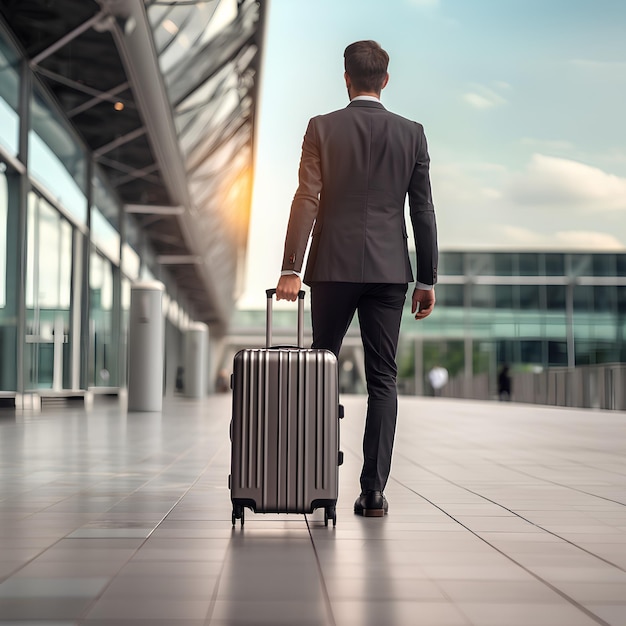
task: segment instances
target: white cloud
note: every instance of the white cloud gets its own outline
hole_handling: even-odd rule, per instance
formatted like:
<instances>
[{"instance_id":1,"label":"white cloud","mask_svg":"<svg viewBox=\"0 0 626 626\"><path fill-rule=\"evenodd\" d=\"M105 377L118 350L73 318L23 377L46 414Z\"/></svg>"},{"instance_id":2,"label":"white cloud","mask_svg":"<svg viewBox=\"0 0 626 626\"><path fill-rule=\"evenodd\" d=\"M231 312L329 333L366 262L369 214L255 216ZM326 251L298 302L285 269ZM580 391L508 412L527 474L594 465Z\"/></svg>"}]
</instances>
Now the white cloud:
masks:
<instances>
[{"instance_id":1,"label":"white cloud","mask_svg":"<svg viewBox=\"0 0 626 626\"><path fill-rule=\"evenodd\" d=\"M431 169L431 178L436 202L449 206L462 207L481 205L487 199L500 198L502 194L498 186L502 176L506 174L506 170L501 164L483 163L464 164L452 163L435 163Z\"/></svg>"},{"instance_id":2,"label":"white cloud","mask_svg":"<svg viewBox=\"0 0 626 626\"><path fill-rule=\"evenodd\" d=\"M464 94L463 99L471 106L477 109L482 110L493 108L507 103L507 100L494 90L482 85L473 85L470 92ZM508 84L506 88L511 88ZM503 84L498 83L499 87Z\"/></svg>"},{"instance_id":3,"label":"white cloud","mask_svg":"<svg viewBox=\"0 0 626 626\"><path fill-rule=\"evenodd\" d=\"M530 137L525 137L520 140L521 145L529 146L535 149L542 150L549 152L553 152L566 151L570 152L575 149L575 145L570 141L554 139L555 140L545 139L541 139Z\"/></svg>"},{"instance_id":4,"label":"white cloud","mask_svg":"<svg viewBox=\"0 0 626 626\"><path fill-rule=\"evenodd\" d=\"M576 67L596 71L608 70L622 72L626 70L626 62L620 61L600 61L585 59L573 59L569 62Z\"/></svg>"},{"instance_id":5,"label":"white cloud","mask_svg":"<svg viewBox=\"0 0 626 626\"><path fill-rule=\"evenodd\" d=\"M504 225L498 228L501 236L500 241L501 245L509 247L552 249L559 250L590 250L613 251L624 251L626 247L618 238L611 234L598 231L577 230L559 231L552 233L541 233L524 227Z\"/></svg>"},{"instance_id":6,"label":"white cloud","mask_svg":"<svg viewBox=\"0 0 626 626\"><path fill-rule=\"evenodd\" d=\"M555 206L563 208L577 207L592 211L603 210L626 210L626 179L605 172L598 168L575 161L538 154L534 154L525 172L512 177L507 190L513 200L521 204L540 206Z\"/></svg>"}]
</instances>

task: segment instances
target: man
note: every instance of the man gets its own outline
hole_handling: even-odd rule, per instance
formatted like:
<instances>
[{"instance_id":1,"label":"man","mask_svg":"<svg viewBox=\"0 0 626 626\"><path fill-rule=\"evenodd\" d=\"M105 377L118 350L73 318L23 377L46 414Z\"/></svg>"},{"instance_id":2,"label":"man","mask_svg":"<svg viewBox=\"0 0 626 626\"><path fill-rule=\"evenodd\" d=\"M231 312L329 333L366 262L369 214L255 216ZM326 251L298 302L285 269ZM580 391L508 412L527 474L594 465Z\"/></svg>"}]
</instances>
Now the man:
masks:
<instances>
[{"instance_id":1,"label":"man","mask_svg":"<svg viewBox=\"0 0 626 626\"><path fill-rule=\"evenodd\" d=\"M300 273L307 244L312 230L312 239L304 280L311 288L313 348L327 349L337 354L356 310L364 348L368 403L363 444L364 460L360 479L361 493L354 505L355 514L382 518L388 511L388 504L383 492L389 475L397 415L396 354L401 317L408 284L413 278L408 252L404 207L407 193L417 253L417 282L412 298L412 312L419 321L432 313L435 302L434 289L438 256L435 217L431 194L427 145L422 126L387 111L380 101L380 93L388 81L388 55L375 41L359 41L348 46L344 52L346 85L351 103L344 109L310 119L304 139L299 172L299 185L292 204L286 237L281 276L277 286L277 299L295 300L301 285Z\"/></svg>"}]
</instances>

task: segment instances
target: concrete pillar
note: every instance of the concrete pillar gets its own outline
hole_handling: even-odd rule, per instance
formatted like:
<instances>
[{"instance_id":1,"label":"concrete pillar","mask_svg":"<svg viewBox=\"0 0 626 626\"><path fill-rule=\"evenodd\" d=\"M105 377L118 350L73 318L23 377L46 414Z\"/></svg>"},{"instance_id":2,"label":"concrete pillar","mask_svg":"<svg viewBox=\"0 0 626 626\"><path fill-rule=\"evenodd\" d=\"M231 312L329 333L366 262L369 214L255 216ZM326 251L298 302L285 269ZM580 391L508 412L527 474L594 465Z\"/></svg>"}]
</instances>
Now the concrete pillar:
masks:
<instances>
[{"instance_id":1,"label":"concrete pillar","mask_svg":"<svg viewBox=\"0 0 626 626\"><path fill-rule=\"evenodd\" d=\"M184 392L187 397L196 398L205 398L208 388L208 325L201 323L193 323L185 330L185 361L183 377L184 381Z\"/></svg>"},{"instance_id":2,"label":"concrete pillar","mask_svg":"<svg viewBox=\"0 0 626 626\"><path fill-rule=\"evenodd\" d=\"M131 297L129 331L129 366L128 411L161 411L163 395L164 357L164 318L162 310L162 299L165 285L157 281L135 282L131 288Z\"/></svg>"}]
</instances>

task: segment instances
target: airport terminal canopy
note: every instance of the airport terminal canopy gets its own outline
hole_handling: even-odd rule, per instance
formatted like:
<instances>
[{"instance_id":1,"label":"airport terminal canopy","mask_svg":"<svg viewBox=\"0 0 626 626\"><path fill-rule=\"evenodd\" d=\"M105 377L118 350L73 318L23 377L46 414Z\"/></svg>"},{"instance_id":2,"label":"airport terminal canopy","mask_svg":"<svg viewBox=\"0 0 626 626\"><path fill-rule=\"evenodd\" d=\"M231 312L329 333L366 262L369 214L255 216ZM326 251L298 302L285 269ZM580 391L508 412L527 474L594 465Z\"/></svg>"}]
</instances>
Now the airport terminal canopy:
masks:
<instances>
[{"instance_id":1,"label":"airport terminal canopy","mask_svg":"<svg viewBox=\"0 0 626 626\"><path fill-rule=\"evenodd\" d=\"M168 276L189 305L191 315L215 328L225 327L241 282L250 212L255 121L265 4L254 0L2 0L0 10L30 64L92 153L92 167L104 172L124 208L125 220L113 206L106 218L131 241L147 239L150 250L141 250L142 255L154 259L157 278ZM83 167L78 159L73 165L71 151L66 151L66 168ZM45 107L31 108L32 124ZM41 122L40 127L50 133L54 126ZM64 138L45 137L51 144Z\"/></svg>"}]
</instances>

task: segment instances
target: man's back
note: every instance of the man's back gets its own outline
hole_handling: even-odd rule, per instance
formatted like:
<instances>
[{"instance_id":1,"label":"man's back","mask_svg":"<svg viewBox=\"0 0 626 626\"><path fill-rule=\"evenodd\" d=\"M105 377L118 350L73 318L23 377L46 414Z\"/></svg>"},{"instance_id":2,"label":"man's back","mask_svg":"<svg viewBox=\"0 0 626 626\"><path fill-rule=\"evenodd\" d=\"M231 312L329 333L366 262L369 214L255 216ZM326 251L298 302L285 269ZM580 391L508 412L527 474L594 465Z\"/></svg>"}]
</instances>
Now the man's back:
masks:
<instances>
[{"instance_id":1,"label":"man's back","mask_svg":"<svg viewBox=\"0 0 626 626\"><path fill-rule=\"evenodd\" d=\"M376 282L401 283L413 280L407 251L407 234L404 213L405 200L417 162L428 159L422 126L389 112L380 103L357 99L344 109L312 119L304 143L319 159L318 169L313 168L312 176L321 175L319 207L305 281ZM311 187L306 183L298 189L294 202L298 203L301 190L308 191Z\"/></svg>"}]
</instances>

